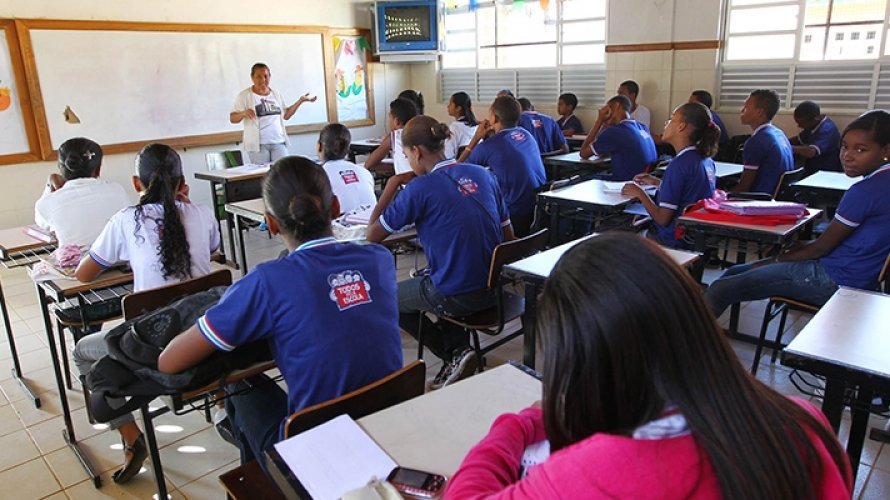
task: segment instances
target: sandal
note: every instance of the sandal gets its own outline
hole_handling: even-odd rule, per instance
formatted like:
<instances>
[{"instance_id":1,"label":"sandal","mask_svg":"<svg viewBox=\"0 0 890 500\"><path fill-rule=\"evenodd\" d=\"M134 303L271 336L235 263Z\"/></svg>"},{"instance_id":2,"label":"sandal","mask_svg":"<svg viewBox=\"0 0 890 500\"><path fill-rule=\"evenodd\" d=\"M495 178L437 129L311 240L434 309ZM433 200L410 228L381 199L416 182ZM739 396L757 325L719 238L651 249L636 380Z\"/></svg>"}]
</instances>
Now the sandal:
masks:
<instances>
[{"instance_id":1,"label":"sandal","mask_svg":"<svg viewBox=\"0 0 890 500\"><path fill-rule=\"evenodd\" d=\"M120 484L127 482L139 472L148 455L147 448L145 442L144 435L140 435L132 445L128 445L124 442L124 449L132 454L129 461L125 462L124 466L120 469L113 473L112 478L115 483Z\"/></svg>"}]
</instances>

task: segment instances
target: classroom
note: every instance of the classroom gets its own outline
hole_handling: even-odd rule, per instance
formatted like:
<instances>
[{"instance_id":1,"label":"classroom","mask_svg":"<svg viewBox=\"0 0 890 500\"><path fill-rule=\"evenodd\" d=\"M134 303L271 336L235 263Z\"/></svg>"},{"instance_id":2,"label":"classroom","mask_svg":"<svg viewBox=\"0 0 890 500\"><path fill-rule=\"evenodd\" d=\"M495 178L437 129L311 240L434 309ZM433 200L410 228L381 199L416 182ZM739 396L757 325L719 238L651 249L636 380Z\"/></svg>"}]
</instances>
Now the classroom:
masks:
<instances>
[{"instance_id":1,"label":"classroom","mask_svg":"<svg viewBox=\"0 0 890 500\"><path fill-rule=\"evenodd\" d=\"M502 495L520 498L890 498L890 197L890 0L269 0L259 5L229 0L88 1L0 0L0 442L0 497L29 499L144 498L464 498Z\"/></svg>"}]
</instances>

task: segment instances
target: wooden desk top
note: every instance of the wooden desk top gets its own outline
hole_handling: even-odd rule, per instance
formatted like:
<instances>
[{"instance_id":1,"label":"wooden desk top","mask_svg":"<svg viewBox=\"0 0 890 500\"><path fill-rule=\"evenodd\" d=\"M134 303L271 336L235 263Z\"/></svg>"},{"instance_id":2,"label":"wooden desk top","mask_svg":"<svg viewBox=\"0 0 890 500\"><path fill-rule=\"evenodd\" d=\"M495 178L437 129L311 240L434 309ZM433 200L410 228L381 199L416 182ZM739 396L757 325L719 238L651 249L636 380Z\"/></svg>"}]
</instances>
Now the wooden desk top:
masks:
<instances>
[{"instance_id":1,"label":"wooden desk top","mask_svg":"<svg viewBox=\"0 0 890 500\"><path fill-rule=\"evenodd\" d=\"M597 233L563 244L505 266L505 270L509 273L517 275L545 279L549 277L557 262L567 250L590 238L597 236ZM662 248L676 264L682 267L686 267L691 265L701 257L699 253L666 248Z\"/></svg>"},{"instance_id":2,"label":"wooden desk top","mask_svg":"<svg viewBox=\"0 0 890 500\"><path fill-rule=\"evenodd\" d=\"M887 335L887 326L890 322L890 295L886 295L841 287L784 350L788 354L813 359L850 369L890 379L890 335Z\"/></svg>"},{"instance_id":3,"label":"wooden desk top","mask_svg":"<svg viewBox=\"0 0 890 500\"><path fill-rule=\"evenodd\" d=\"M800 218L793 224L789 224L774 226L757 225L727 222L707 221L698 219L685 215L678 218L678 224L692 228L723 228L779 236L787 236L795 232L821 214L822 210L818 209L808 208L808 214Z\"/></svg>"},{"instance_id":4,"label":"wooden desk top","mask_svg":"<svg viewBox=\"0 0 890 500\"><path fill-rule=\"evenodd\" d=\"M51 295L57 300L61 300L65 298L71 297L81 292L100 289L129 283L133 281L133 277L132 272L124 272L118 269L111 269L101 273L96 279L90 282L81 282L75 279L60 279L45 281L37 284L45 290L47 294Z\"/></svg>"},{"instance_id":5,"label":"wooden desk top","mask_svg":"<svg viewBox=\"0 0 890 500\"><path fill-rule=\"evenodd\" d=\"M401 466L445 475L450 478L470 449L487 434L493 421L503 413L520 411L543 397L541 382L513 366L502 365L473 376L465 380L362 418L357 423Z\"/></svg>"},{"instance_id":6,"label":"wooden desk top","mask_svg":"<svg viewBox=\"0 0 890 500\"><path fill-rule=\"evenodd\" d=\"M849 177L845 174L841 172L823 171L817 171L817 172L801 180L791 184L792 187L801 188L809 188L840 191L845 192L854 184L862 180L862 177Z\"/></svg>"},{"instance_id":7,"label":"wooden desk top","mask_svg":"<svg viewBox=\"0 0 890 500\"><path fill-rule=\"evenodd\" d=\"M579 150L578 151L568 153L542 157L543 163L552 165L555 164L569 164L582 166L603 165L610 161L608 157L600 156L593 156L588 159L581 159Z\"/></svg>"},{"instance_id":8,"label":"wooden desk top","mask_svg":"<svg viewBox=\"0 0 890 500\"><path fill-rule=\"evenodd\" d=\"M550 199L559 199L600 206L615 207L629 203L633 199L618 192L612 191L604 191L604 183L602 180L594 179L575 184L567 187L545 192L539 193L538 196Z\"/></svg>"},{"instance_id":9,"label":"wooden desk top","mask_svg":"<svg viewBox=\"0 0 890 500\"><path fill-rule=\"evenodd\" d=\"M195 178L198 179L221 183L233 182L237 182L263 178L270 168L267 166L255 167L257 166L241 166L225 169L217 170L199 171L195 173Z\"/></svg>"},{"instance_id":10,"label":"wooden desk top","mask_svg":"<svg viewBox=\"0 0 890 500\"><path fill-rule=\"evenodd\" d=\"M25 227L17 227L8 229L0 230L0 258L6 260L10 254L22 251L40 249L55 245L55 243L48 243L33 237L24 232Z\"/></svg>"}]
</instances>

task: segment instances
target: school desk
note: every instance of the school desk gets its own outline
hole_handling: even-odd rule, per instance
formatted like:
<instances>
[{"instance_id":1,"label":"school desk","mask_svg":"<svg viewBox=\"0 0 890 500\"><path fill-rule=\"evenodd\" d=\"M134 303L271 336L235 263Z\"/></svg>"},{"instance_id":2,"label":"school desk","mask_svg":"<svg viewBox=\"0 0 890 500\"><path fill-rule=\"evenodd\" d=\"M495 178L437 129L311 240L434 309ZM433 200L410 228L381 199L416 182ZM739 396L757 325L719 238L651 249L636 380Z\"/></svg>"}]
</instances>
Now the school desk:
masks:
<instances>
[{"instance_id":1,"label":"school desk","mask_svg":"<svg viewBox=\"0 0 890 500\"><path fill-rule=\"evenodd\" d=\"M576 245L597 235L593 234L564 244L504 266L504 274L511 279L518 279L523 282L525 294L525 310L522 320L524 333L523 338L523 364L534 369L535 364L536 344L536 306L538 296L556 264L563 254ZM676 264L685 268L692 266L700 257L700 253L664 248L663 249Z\"/></svg>"},{"instance_id":2,"label":"school desk","mask_svg":"<svg viewBox=\"0 0 890 500\"><path fill-rule=\"evenodd\" d=\"M828 218L833 218L835 210L846 191L854 184L860 181L862 177L852 178L841 172L825 171L818 171L813 174L788 186L787 191L794 199L810 205L825 207Z\"/></svg>"},{"instance_id":3,"label":"school desk","mask_svg":"<svg viewBox=\"0 0 890 500\"><path fill-rule=\"evenodd\" d=\"M257 198L262 195L262 179L268 171L268 167L261 167L253 168L242 166L226 169L195 172L196 179L209 181L211 194L212 208L217 219L220 232L222 234L221 220L225 217L229 243L229 252L233 261L235 261L235 240L233 236L234 222L230 213L220 214L217 208L224 203L228 203ZM220 250L225 260L226 255L222 244Z\"/></svg>"},{"instance_id":4,"label":"school desk","mask_svg":"<svg viewBox=\"0 0 890 500\"><path fill-rule=\"evenodd\" d=\"M245 275L248 271L246 251L241 223L242 218L258 222L265 222L265 204L262 198L248 200L225 204L226 211L233 216L236 228L235 235L239 252L241 275ZM408 241L417 237L416 229L409 230L392 234L381 242L384 246L391 246Z\"/></svg>"},{"instance_id":5,"label":"school desk","mask_svg":"<svg viewBox=\"0 0 890 500\"><path fill-rule=\"evenodd\" d=\"M748 242L754 242L763 244L784 246L788 244L795 238L810 230L814 220L821 215L823 210L808 208L806 214L793 223L773 226L756 225L728 222L707 221L684 215L677 219L677 225L684 228L694 238L694 247L696 251L706 255L707 239L711 237L729 238L739 240L740 248ZM735 303L731 308L729 333L735 338L754 344L759 343L759 337L745 334L741 334L737 331L740 307ZM694 269L693 276L700 281L702 276L706 259L701 259ZM746 251L739 249L737 263L744 263L746 259ZM781 347L771 343L764 343L767 347L781 349Z\"/></svg>"},{"instance_id":6,"label":"school desk","mask_svg":"<svg viewBox=\"0 0 890 500\"><path fill-rule=\"evenodd\" d=\"M574 151L580 150L583 143L586 140L587 136L586 134L576 134L565 138L570 148Z\"/></svg>"},{"instance_id":7,"label":"school desk","mask_svg":"<svg viewBox=\"0 0 890 500\"><path fill-rule=\"evenodd\" d=\"M593 156L588 159L581 159L580 152L576 151L568 153L546 156L542 156L542 160L544 164L548 180L554 181L562 179L578 173L588 173L599 174L608 172L611 168L611 160L605 156Z\"/></svg>"},{"instance_id":8,"label":"school desk","mask_svg":"<svg viewBox=\"0 0 890 500\"><path fill-rule=\"evenodd\" d=\"M740 175L743 171L744 167L742 164L715 161L715 172L717 179L722 179ZM667 169L668 165L657 168L659 172L663 172Z\"/></svg>"},{"instance_id":9,"label":"school desk","mask_svg":"<svg viewBox=\"0 0 890 500\"><path fill-rule=\"evenodd\" d=\"M361 139L352 141L349 147L349 152L348 157L349 161L355 163L356 159L356 156L363 155L369 155L381 145L382 140L379 138L370 138L368 139Z\"/></svg>"},{"instance_id":10,"label":"school desk","mask_svg":"<svg viewBox=\"0 0 890 500\"><path fill-rule=\"evenodd\" d=\"M845 387L856 388L856 400L850 404L852 419L846 448L855 475L858 469L869 418L869 408L873 395L879 393L890 394L890 338L887 334L887 326L890 321L890 295L841 287L788 345L782 353L782 365L824 376L826 381L822 410L836 433L839 429L845 396Z\"/></svg>"},{"instance_id":11,"label":"school desk","mask_svg":"<svg viewBox=\"0 0 890 500\"><path fill-rule=\"evenodd\" d=\"M62 361L57 350L52 317L50 307L52 303L61 304L69 300L77 300L81 306L99 301L115 300L132 291L132 273L114 269L102 273L92 282L84 283L71 279L58 279L36 283L37 292L58 390L64 424L63 438L97 488L101 486L100 471L95 471L87 456L81 450L75 434L67 397L65 379L63 375L63 368L68 371L67 354ZM64 343L64 335L59 331L59 341Z\"/></svg>"},{"instance_id":12,"label":"school desk","mask_svg":"<svg viewBox=\"0 0 890 500\"><path fill-rule=\"evenodd\" d=\"M35 238L27 234L24 227L18 227L4 230L0 230L0 263L7 269L12 269L22 267L37 261L43 256L55 249L55 243L49 243ZM12 375L24 392L38 409L41 405L41 400L26 383L22 376L22 372L4 294L0 283L0 312L3 316L4 325L10 352L13 363Z\"/></svg>"},{"instance_id":13,"label":"school desk","mask_svg":"<svg viewBox=\"0 0 890 500\"><path fill-rule=\"evenodd\" d=\"M503 413L515 413L530 406L542 398L541 381L509 363L480 373L459 382L380 411L357 420L360 426L400 466L452 477L467 454L488 432L494 420ZM287 498L298 498L294 487L283 478L289 471L281 469L284 464L267 458L267 465L277 468L280 474L271 474Z\"/></svg>"},{"instance_id":14,"label":"school desk","mask_svg":"<svg viewBox=\"0 0 890 500\"><path fill-rule=\"evenodd\" d=\"M634 199L624 195L617 191L608 191L604 189L606 185L603 180L593 179L550 191L537 194L536 213L538 217L544 217L549 211L550 221L550 246L554 246L560 243L558 227L560 219L566 216L573 216L582 212L593 213L593 229L607 216L619 212Z\"/></svg>"}]
</instances>

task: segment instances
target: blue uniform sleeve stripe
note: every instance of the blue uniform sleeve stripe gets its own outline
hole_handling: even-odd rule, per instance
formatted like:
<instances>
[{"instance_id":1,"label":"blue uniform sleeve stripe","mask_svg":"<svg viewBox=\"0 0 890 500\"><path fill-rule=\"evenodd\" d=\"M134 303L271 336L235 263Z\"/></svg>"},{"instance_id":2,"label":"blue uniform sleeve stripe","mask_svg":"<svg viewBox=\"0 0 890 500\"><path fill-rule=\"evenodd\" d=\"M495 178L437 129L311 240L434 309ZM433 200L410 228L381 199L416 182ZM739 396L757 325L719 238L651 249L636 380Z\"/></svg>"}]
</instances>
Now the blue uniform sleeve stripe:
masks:
<instances>
[{"instance_id":1,"label":"blue uniform sleeve stripe","mask_svg":"<svg viewBox=\"0 0 890 500\"><path fill-rule=\"evenodd\" d=\"M102 267L104 268L108 268L112 266L112 263L111 263L104 259L100 257L95 253L91 250L89 252L89 256L98 264Z\"/></svg>"},{"instance_id":2,"label":"blue uniform sleeve stripe","mask_svg":"<svg viewBox=\"0 0 890 500\"><path fill-rule=\"evenodd\" d=\"M815 144L810 144L809 146L817 151L817 155L821 155L822 153L822 152L819 146Z\"/></svg>"},{"instance_id":3,"label":"blue uniform sleeve stripe","mask_svg":"<svg viewBox=\"0 0 890 500\"><path fill-rule=\"evenodd\" d=\"M510 224L512 223L510 218L507 218L501 222L501 226L502 228L505 227L512 225Z\"/></svg>"},{"instance_id":4,"label":"blue uniform sleeve stripe","mask_svg":"<svg viewBox=\"0 0 890 500\"><path fill-rule=\"evenodd\" d=\"M854 228L855 228L859 227L860 223L855 222L845 218L840 214L839 213L835 213L835 219L847 226Z\"/></svg>"},{"instance_id":5,"label":"blue uniform sleeve stripe","mask_svg":"<svg viewBox=\"0 0 890 500\"><path fill-rule=\"evenodd\" d=\"M205 315L197 319L197 324L201 332L210 343L216 348L222 351L231 351L236 347L230 344L220 337L210 324Z\"/></svg>"},{"instance_id":6,"label":"blue uniform sleeve stripe","mask_svg":"<svg viewBox=\"0 0 890 500\"><path fill-rule=\"evenodd\" d=\"M394 229L391 228L389 224L387 224L382 214L378 219L379 222L382 227L389 233L395 233Z\"/></svg>"},{"instance_id":7,"label":"blue uniform sleeve stripe","mask_svg":"<svg viewBox=\"0 0 890 500\"><path fill-rule=\"evenodd\" d=\"M671 210L676 210L678 209L678 205L666 202L660 202L659 205L660 207L667 208Z\"/></svg>"},{"instance_id":8,"label":"blue uniform sleeve stripe","mask_svg":"<svg viewBox=\"0 0 890 500\"><path fill-rule=\"evenodd\" d=\"M747 164L742 167L746 170L757 170L759 169L759 165L749 165Z\"/></svg>"}]
</instances>

